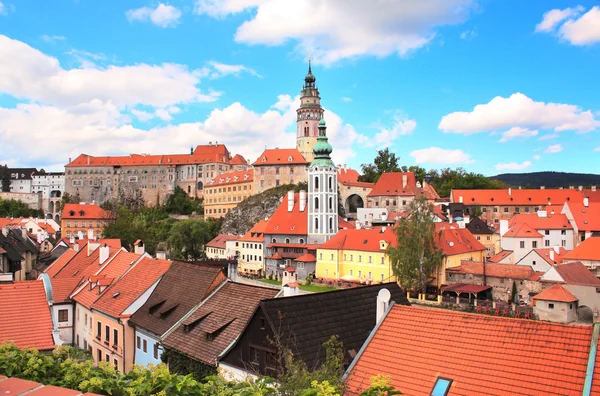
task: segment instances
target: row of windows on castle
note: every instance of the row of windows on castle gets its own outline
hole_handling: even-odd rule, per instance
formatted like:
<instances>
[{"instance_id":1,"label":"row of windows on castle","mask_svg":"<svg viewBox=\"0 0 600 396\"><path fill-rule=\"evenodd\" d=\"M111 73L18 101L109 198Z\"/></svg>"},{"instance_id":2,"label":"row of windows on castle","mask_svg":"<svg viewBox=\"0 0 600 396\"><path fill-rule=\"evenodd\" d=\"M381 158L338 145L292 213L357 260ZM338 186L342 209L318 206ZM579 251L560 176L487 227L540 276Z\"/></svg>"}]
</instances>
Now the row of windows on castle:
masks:
<instances>
[{"instance_id":1,"label":"row of windows on castle","mask_svg":"<svg viewBox=\"0 0 600 396\"><path fill-rule=\"evenodd\" d=\"M98 174L102 175L106 173L107 175L114 174L138 174L140 173L145 174L150 173L154 174L159 173L164 174L166 173L165 169L148 171L149 170L127 169L112 169L114 170L106 169L93 169L88 172L87 168L82 170L68 170L66 174L80 174L87 175ZM198 172L202 172L204 170L216 170L221 171L231 169L231 166L227 166L211 164L204 167L201 165L197 165ZM187 166L186 171L189 176L195 172L194 167ZM174 168L172 167L168 168L168 170L170 173L174 172ZM182 169L181 174L183 175L184 171Z\"/></svg>"},{"instance_id":2,"label":"row of windows on castle","mask_svg":"<svg viewBox=\"0 0 600 396\"><path fill-rule=\"evenodd\" d=\"M536 241L532 241L531 246L532 244L532 249L534 249L538 248L538 242ZM524 241L520 241L519 244L521 249L524 249L526 244L526 242ZM550 240L545 240L544 243L544 247L550 247ZM563 239L562 241L561 239L561 245L562 247L566 247L567 245L567 241Z\"/></svg>"}]
</instances>

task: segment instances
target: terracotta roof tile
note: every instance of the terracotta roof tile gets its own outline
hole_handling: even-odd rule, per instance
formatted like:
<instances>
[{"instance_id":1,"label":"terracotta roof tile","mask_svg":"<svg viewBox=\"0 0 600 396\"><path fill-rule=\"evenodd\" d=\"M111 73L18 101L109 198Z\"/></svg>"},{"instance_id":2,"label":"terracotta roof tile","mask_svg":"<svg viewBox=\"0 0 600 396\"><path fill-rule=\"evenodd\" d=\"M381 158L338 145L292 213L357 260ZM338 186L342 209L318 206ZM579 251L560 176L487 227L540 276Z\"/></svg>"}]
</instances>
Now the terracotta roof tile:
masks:
<instances>
[{"instance_id":1,"label":"terracotta roof tile","mask_svg":"<svg viewBox=\"0 0 600 396\"><path fill-rule=\"evenodd\" d=\"M503 250L488 259L487 262L492 263L498 263L513 254L513 251L509 250Z\"/></svg>"},{"instance_id":2,"label":"terracotta roof tile","mask_svg":"<svg viewBox=\"0 0 600 396\"><path fill-rule=\"evenodd\" d=\"M559 247L557 253L554 248L542 248L532 249L548 263L552 265L559 264L563 263L563 258L569 253L565 248ZM551 260L551 256L555 258Z\"/></svg>"},{"instance_id":3,"label":"terracotta roof tile","mask_svg":"<svg viewBox=\"0 0 600 396\"><path fill-rule=\"evenodd\" d=\"M97 310L113 317L120 317L122 313L165 273L171 264L171 261L150 258L146 257L140 261L121 278L116 282L112 284L92 306L92 310Z\"/></svg>"},{"instance_id":4,"label":"terracotta roof tile","mask_svg":"<svg viewBox=\"0 0 600 396\"><path fill-rule=\"evenodd\" d=\"M566 284L591 286L600 287L600 280L584 265L580 262L573 262L559 265L554 267Z\"/></svg>"},{"instance_id":5,"label":"terracotta roof tile","mask_svg":"<svg viewBox=\"0 0 600 396\"><path fill-rule=\"evenodd\" d=\"M55 276L64 266L68 264L71 259L78 253L72 249L67 249L64 253L53 262L44 272L51 278Z\"/></svg>"},{"instance_id":6,"label":"terracotta roof tile","mask_svg":"<svg viewBox=\"0 0 600 396\"><path fill-rule=\"evenodd\" d=\"M551 204L558 205L563 204L567 201L572 202L583 202L583 194L580 190L560 189L511 189L510 195L508 189L475 189L471 190L461 189L457 189L451 191L451 196L452 202L459 202L462 195L462 202L466 205L499 206L509 206L513 205L524 206L545 206Z\"/></svg>"},{"instance_id":7,"label":"terracotta roof tile","mask_svg":"<svg viewBox=\"0 0 600 396\"><path fill-rule=\"evenodd\" d=\"M529 266L505 264L494 264L486 263L485 269L487 277L494 277L516 279L530 279L534 272L534 270ZM461 261L461 265L456 267L447 268L446 273L456 273L478 275L483 275L483 263L475 261L465 261Z\"/></svg>"},{"instance_id":8,"label":"terracotta roof tile","mask_svg":"<svg viewBox=\"0 0 600 396\"><path fill-rule=\"evenodd\" d=\"M337 179L340 183L349 181L352 182L358 182L358 179L360 175L356 170L350 168L342 167L338 167L337 172L338 176Z\"/></svg>"},{"instance_id":9,"label":"terracotta roof tile","mask_svg":"<svg viewBox=\"0 0 600 396\"><path fill-rule=\"evenodd\" d=\"M344 180L346 181L341 181L337 180L343 185L349 187L355 187L372 189L375 185L375 183L364 182L356 181Z\"/></svg>"},{"instance_id":10,"label":"terracotta roof tile","mask_svg":"<svg viewBox=\"0 0 600 396\"><path fill-rule=\"evenodd\" d=\"M579 231L600 231L600 202L590 202L587 207L582 203L577 203L569 202L567 204L575 222Z\"/></svg>"},{"instance_id":11,"label":"terracotta roof tile","mask_svg":"<svg viewBox=\"0 0 600 396\"><path fill-rule=\"evenodd\" d=\"M438 377L453 379L448 395L570 395L581 394L585 377L592 329L588 326L572 326L520 319L505 318L435 309L395 305L384 320L378 330L352 368L346 382L349 395L354 395L369 387L370 378L378 373L392 377L392 384L405 395L429 395Z\"/></svg>"},{"instance_id":12,"label":"terracotta roof tile","mask_svg":"<svg viewBox=\"0 0 600 396\"><path fill-rule=\"evenodd\" d=\"M292 211L288 211L288 195L286 194L279 206L269 220L264 232L266 234L281 234L302 235L306 235L308 231L308 201L304 211L300 211L299 206L299 192L294 195L294 203Z\"/></svg>"},{"instance_id":13,"label":"terracotta roof tile","mask_svg":"<svg viewBox=\"0 0 600 396\"><path fill-rule=\"evenodd\" d=\"M505 238L542 238L543 236L535 229L525 223L518 223L511 227L502 237Z\"/></svg>"},{"instance_id":14,"label":"terracotta roof tile","mask_svg":"<svg viewBox=\"0 0 600 396\"><path fill-rule=\"evenodd\" d=\"M247 170L243 170L220 174L206 184L205 187L210 187L226 185L231 185L241 183L246 183L253 182L254 178L254 169L249 169Z\"/></svg>"},{"instance_id":15,"label":"terracotta roof tile","mask_svg":"<svg viewBox=\"0 0 600 396\"><path fill-rule=\"evenodd\" d=\"M246 242L259 242L264 243L264 232L267 228L268 222L267 220L261 220L251 228L240 240Z\"/></svg>"},{"instance_id":16,"label":"terracotta roof tile","mask_svg":"<svg viewBox=\"0 0 600 396\"><path fill-rule=\"evenodd\" d=\"M29 395L36 396L99 396L98 394L88 393L83 394L77 390L62 388L51 385L43 385L37 382L16 378L7 378L0 375L0 394L11 396Z\"/></svg>"},{"instance_id":17,"label":"terracotta roof tile","mask_svg":"<svg viewBox=\"0 0 600 396\"><path fill-rule=\"evenodd\" d=\"M227 248L226 247L226 242L229 241L236 241L242 238L238 235L228 234L218 234L218 235L204 246L209 247L213 247L223 249Z\"/></svg>"},{"instance_id":18,"label":"terracotta roof tile","mask_svg":"<svg viewBox=\"0 0 600 396\"><path fill-rule=\"evenodd\" d=\"M307 253L295 259L294 261L301 262L316 262L316 260L315 256L309 253Z\"/></svg>"},{"instance_id":19,"label":"terracotta roof tile","mask_svg":"<svg viewBox=\"0 0 600 396\"><path fill-rule=\"evenodd\" d=\"M579 300L560 285L558 284L545 290L538 294L533 297L534 300L542 300L564 302L574 302Z\"/></svg>"},{"instance_id":20,"label":"terracotta roof tile","mask_svg":"<svg viewBox=\"0 0 600 396\"><path fill-rule=\"evenodd\" d=\"M397 246L397 239L392 227L386 227L384 232L382 228L379 227L370 229L349 229L341 230L330 239L319 247L319 249L350 250L377 252L383 252L386 250L381 248L380 241L384 241L391 246Z\"/></svg>"},{"instance_id":21,"label":"terracotta roof tile","mask_svg":"<svg viewBox=\"0 0 600 396\"><path fill-rule=\"evenodd\" d=\"M248 161L242 156L239 154L237 154L232 158L230 163L233 165L248 165Z\"/></svg>"},{"instance_id":22,"label":"terracotta roof tile","mask_svg":"<svg viewBox=\"0 0 600 396\"><path fill-rule=\"evenodd\" d=\"M252 316L261 300L274 297L279 291L276 289L259 287L227 281L211 295L188 317L183 320L180 325L167 335L162 343L168 348L176 350L194 359L210 365L215 366L217 357L238 337ZM215 336L209 338L210 333Z\"/></svg>"},{"instance_id":23,"label":"terracotta roof tile","mask_svg":"<svg viewBox=\"0 0 600 396\"><path fill-rule=\"evenodd\" d=\"M42 280L15 282L11 284L0 284L0 316L2 324L0 328L0 342L11 341L19 348L31 347L40 350L54 349L54 343L52 334L53 324L43 282Z\"/></svg>"},{"instance_id":24,"label":"terracotta roof tile","mask_svg":"<svg viewBox=\"0 0 600 396\"><path fill-rule=\"evenodd\" d=\"M294 165L309 164L302 155L296 148L290 149L266 149L252 165L258 166L275 165Z\"/></svg>"},{"instance_id":25,"label":"terracotta roof tile","mask_svg":"<svg viewBox=\"0 0 600 396\"><path fill-rule=\"evenodd\" d=\"M517 224L526 224L537 230L556 229L573 229L566 215L558 213L552 214L547 214L543 217L536 213L537 214L516 214L509 220L509 227L512 227Z\"/></svg>"},{"instance_id":26,"label":"terracotta roof tile","mask_svg":"<svg viewBox=\"0 0 600 396\"><path fill-rule=\"evenodd\" d=\"M456 227L445 223L436 223L437 232L435 238L436 247L442 251L444 256L448 256L477 251L484 251L488 249L479 242L476 238L468 229Z\"/></svg>"},{"instance_id":27,"label":"terracotta roof tile","mask_svg":"<svg viewBox=\"0 0 600 396\"><path fill-rule=\"evenodd\" d=\"M600 237L592 237L588 238L582 242L571 251L564 255L563 259L568 260L581 260L600 261Z\"/></svg>"},{"instance_id":28,"label":"terracotta roof tile","mask_svg":"<svg viewBox=\"0 0 600 396\"><path fill-rule=\"evenodd\" d=\"M91 204L85 203L87 204L65 204L63 208L62 215L62 220L72 219L76 220L81 219L107 219L111 217L110 212L106 211L97 205Z\"/></svg>"},{"instance_id":29,"label":"terracotta roof tile","mask_svg":"<svg viewBox=\"0 0 600 396\"><path fill-rule=\"evenodd\" d=\"M417 187L414 172L390 172L382 174L369 194L368 197L383 196L417 196L423 194L429 199L433 200L440 197L439 196L433 187L424 182L424 187ZM406 185L403 185L403 178L406 177Z\"/></svg>"}]
</instances>

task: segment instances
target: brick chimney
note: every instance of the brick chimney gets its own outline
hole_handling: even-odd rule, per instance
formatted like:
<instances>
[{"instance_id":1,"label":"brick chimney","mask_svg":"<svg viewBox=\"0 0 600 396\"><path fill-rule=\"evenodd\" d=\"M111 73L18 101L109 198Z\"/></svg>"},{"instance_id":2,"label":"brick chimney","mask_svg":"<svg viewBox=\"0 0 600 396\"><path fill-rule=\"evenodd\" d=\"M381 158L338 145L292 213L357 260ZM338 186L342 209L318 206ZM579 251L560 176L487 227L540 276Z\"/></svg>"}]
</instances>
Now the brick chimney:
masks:
<instances>
[{"instance_id":1,"label":"brick chimney","mask_svg":"<svg viewBox=\"0 0 600 396\"><path fill-rule=\"evenodd\" d=\"M141 240L137 240L134 244L134 253L139 255L143 255L145 252L145 246L143 241Z\"/></svg>"},{"instance_id":2,"label":"brick chimney","mask_svg":"<svg viewBox=\"0 0 600 396\"><path fill-rule=\"evenodd\" d=\"M106 245L104 245L99 248L99 264L101 265L108 260L110 252L109 247Z\"/></svg>"}]
</instances>

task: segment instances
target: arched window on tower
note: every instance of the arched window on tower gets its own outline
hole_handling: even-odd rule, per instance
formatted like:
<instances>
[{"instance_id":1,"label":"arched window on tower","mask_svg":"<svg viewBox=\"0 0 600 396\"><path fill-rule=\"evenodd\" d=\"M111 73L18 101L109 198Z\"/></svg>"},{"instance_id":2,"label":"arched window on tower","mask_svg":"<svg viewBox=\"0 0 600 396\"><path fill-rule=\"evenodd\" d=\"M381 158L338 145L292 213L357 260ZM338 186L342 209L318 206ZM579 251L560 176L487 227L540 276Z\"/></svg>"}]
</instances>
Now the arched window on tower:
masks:
<instances>
[{"instance_id":1,"label":"arched window on tower","mask_svg":"<svg viewBox=\"0 0 600 396\"><path fill-rule=\"evenodd\" d=\"M328 182L329 186L329 187L330 192L333 188L333 179L330 175Z\"/></svg>"},{"instance_id":2,"label":"arched window on tower","mask_svg":"<svg viewBox=\"0 0 600 396\"><path fill-rule=\"evenodd\" d=\"M315 230L318 230L319 226L319 222L318 218L315 218Z\"/></svg>"},{"instance_id":3,"label":"arched window on tower","mask_svg":"<svg viewBox=\"0 0 600 396\"><path fill-rule=\"evenodd\" d=\"M318 190L319 188L319 180L318 176L315 176L314 179L314 186L315 190Z\"/></svg>"},{"instance_id":4,"label":"arched window on tower","mask_svg":"<svg viewBox=\"0 0 600 396\"><path fill-rule=\"evenodd\" d=\"M329 211L332 211L333 207L333 199L331 196L329 199L329 208L328 206Z\"/></svg>"},{"instance_id":5,"label":"arched window on tower","mask_svg":"<svg viewBox=\"0 0 600 396\"><path fill-rule=\"evenodd\" d=\"M329 220L329 227L330 231L333 231L333 220L332 216Z\"/></svg>"},{"instance_id":6,"label":"arched window on tower","mask_svg":"<svg viewBox=\"0 0 600 396\"><path fill-rule=\"evenodd\" d=\"M315 209L319 209L319 198L317 197L315 197L314 203L314 207Z\"/></svg>"}]
</instances>

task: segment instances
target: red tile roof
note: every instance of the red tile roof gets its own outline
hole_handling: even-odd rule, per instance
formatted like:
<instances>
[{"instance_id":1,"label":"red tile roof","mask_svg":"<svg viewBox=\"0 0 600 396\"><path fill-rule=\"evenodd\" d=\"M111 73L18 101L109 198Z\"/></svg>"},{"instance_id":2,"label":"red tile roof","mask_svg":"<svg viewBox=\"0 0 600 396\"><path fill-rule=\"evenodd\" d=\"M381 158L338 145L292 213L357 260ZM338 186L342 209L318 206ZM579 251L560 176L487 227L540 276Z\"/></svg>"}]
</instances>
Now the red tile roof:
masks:
<instances>
[{"instance_id":1,"label":"red tile roof","mask_svg":"<svg viewBox=\"0 0 600 396\"><path fill-rule=\"evenodd\" d=\"M529 266L505 264L494 264L486 263L485 268L486 276L493 277L515 279L530 279L534 272L534 270ZM452 273L469 274L483 276L483 263L475 261L461 261L461 265L456 267L447 268L446 273Z\"/></svg>"},{"instance_id":2,"label":"red tile roof","mask_svg":"<svg viewBox=\"0 0 600 396\"><path fill-rule=\"evenodd\" d=\"M582 203L575 203L569 202L567 204L579 231L600 231L600 202L589 202L587 207Z\"/></svg>"},{"instance_id":3,"label":"red tile roof","mask_svg":"<svg viewBox=\"0 0 600 396\"><path fill-rule=\"evenodd\" d=\"M309 253L307 253L295 259L294 261L301 262L316 262L316 260L315 256Z\"/></svg>"},{"instance_id":4,"label":"red tile roof","mask_svg":"<svg viewBox=\"0 0 600 396\"><path fill-rule=\"evenodd\" d=\"M513 251L507 250L503 250L488 259L487 262L492 263L498 263L509 256L513 253Z\"/></svg>"},{"instance_id":5,"label":"red tile roof","mask_svg":"<svg viewBox=\"0 0 600 396\"><path fill-rule=\"evenodd\" d=\"M572 227L568 220L567 216L563 214L556 214L549 214L545 217L541 217L537 214L517 214L512 217L509 222L509 227L513 227L518 224L527 224L532 228L537 230L556 229L572 229Z\"/></svg>"},{"instance_id":6,"label":"red tile roof","mask_svg":"<svg viewBox=\"0 0 600 396\"><path fill-rule=\"evenodd\" d=\"M279 148L275 149L266 149L252 165L258 166L273 165L296 165L309 164L302 155L296 148L290 149L282 149Z\"/></svg>"},{"instance_id":7,"label":"red tile roof","mask_svg":"<svg viewBox=\"0 0 600 396\"><path fill-rule=\"evenodd\" d=\"M584 189L583 192L586 197L588 197L590 202L600 202L600 189L599 189L595 186L594 185L593 189Z\"/></svg>"},{"instance_id":8,"label":"red tile roof","mask_svg":"<svg viewBox=\"0 0 600 396\"><path fill-rule=\"evenodd\" d=\"M537 231L526 223L518 223L509 229L502 237L505 238L543 238L542 234Z\"/></svg>"},{"instance_id":9,"label":"red tile roof","mask_svg":"<svg viewBox=\"0 0 600 396\"><path fill-rule=\"evenodd\" d=\"M304 211L300 211L299 206L299 193L295 193L293 210L289 213L288 208L288 194L285 195L279 206L269 220L264 232L266 234L279 234L302 235L307 235L308 229L308 200Z\"/></svg>"},{"instance_id":10,"label":"red tile roof","mask_svg":"<svg viewBox=\"0 0 600 396\"><path fill-rule=\"evenodd\" d=\"M590 286L600 287L600 280L584 265L580 262L573 262L559 265L554 267L566 284Z\"/></svg>"},{"instance_id":11,"label":"red tile roof","mask_svg":"<svg viewBox=\"0 0 600 396\"><path fill-rule=\"evenodd\" d=\"M10 224L14 224L19 222L20 219L6 218L0 218L0 227L4 227Z\"/></svg>"},{"instance_id":12,"label":"red tile roof","mask_svg":"<svg viewBox=\"0 0 600 396\"><path fill-rule=\"evenodd\" d=\"M380 242L382 239L388 244L393 246L397 245L396 235L391 227L386 227L384 232L382 227L368 229L353 229L341 230L330 239L319 247L321 249L344 250L352 250L374 252L385 252L381 249Z\"/></svg>"},{"instance_id":13,"label":"red tile roof","mask_svg":"<svg viewBox=\"0 0 600 396\"><path fill-rule=\"evenodd\" d=\"M226 247L226 242L229 241L236 241L242 238L238 235L228 234L218 234L216 237L205 245L207 247L212 247L216 248L225 249Z\"/></svg>"},{"instance_id":14,"label":"red tile roof","mask_svg":"<svg viewBox=\"0 0 600 396\"><path fill-rule=\"evenodd\" d=\"M339 218L338 216L338 229L355 229L356 227L356 223L352 221L348 221L344 219L340 216Z\"/></svg>"},{"instance_id":15,"label":"red tile roof","mask_svg":"<svg viewBox=\"0 0 600 396\"><path fill-rule=\"evenodd\" d=\"M349 168L343 167L339 167L337 170L338 175L337 176L338 182L348 182L346 181L354 182L358 182L358 179L360 175L356 170Z\"/></svg>"},{"instance_id":16,"label":"red tile roof","mask_svg":"<svg viewBox=\"0 0 600 396\"><path fill-rule=\"evenodd\" d=\"M375 183L364 182L356 181L352 181L346 180L348 181L340 181L341 184L348 187L357 187L367 189L372 189L375 185Z\"/></svg>"},{"instance_id":17,"label":"red tile roof","mask_svg":"<svg viewBox=\"0 0 600 396\"><path fill-rule=\"evenodd\" d=\"M477 240L475 236L466 228L456 228L445 223L436 223L437 232L435 238L436 247L442 250L444 256L448 256L477 251L485 251L488 249Z\"/></svg>"},{"instance_id":18,"label":"red tile roof","mask_svg":"<svg viewBox=\"0 0 600 396\"><path fill-rule=\"evenodd\" d=\"M240 240L246 242L259 242L264 243L264 232L268 224L268 220L261 220L251 228Z\"/></svg>"},{"instance_id":19,"label":"red tile roof","mask_svg":"<svg viewBox=\"0 0 600 396\"><path fill-rule=\"evenodd\" d=\"M53 326L49 304L47 300L44 285L42 280L15 282L11 284L0 284L0 316L1 320L0 331L0 343L11 340L17 347L22 348L28 347L40 350L47 350L55 348L52 334Z\"/></svg>"},{"instance_id":20,"label":"red tile roof","mask_svg":"<svg viewBox=\"0 0 600 396\"><path fill-rule=\"evenodd\" d=\"M249 170L244 170L225 173L218 175L212 180L206 183L205 187L212 187L217 186L230 185L242 183L248 183L253 182L254 178L254 169L247 169Z\"/></svg>"},{"instance_id":21,"label":"red tile roof","mask_svg":"<svg viewBox=\"0 0 600 396\"><path fill-rule=\"evenodd\" d=\"M69 261L78 253L74 250L69 248L48 267L45 272L51 279L65 266L69 263Z\"/></svg>"},{"instance_id":22,"label":"red tile roof","mask_svg":"<svg viewBox=\"0 0 600 396\"><path fill-rule=\"evenodd\" d=\"M244 157L239 154L237 154L231 159L230 163L233 165L247 165L248 163L248 162Z\"/></svg>"},{"instance_id":23,"label":"red tile roof","mask_svg":"<svg viewBox=\"0 0 600 396\"><path fill-rule=\"evenodd\" d=\"M106 211L97 205L93 204L85 203L87 204L65 204L63 208L62 215L62 220L72 219L76 220L81 219L108 219L111 217L110 212Z\"/></svg>"},{"instance_id":24,"label":"red tile roof","mask_svg":"<svg viewBox=\"0 0 600 396\"><path fill-rule=\"evenodd\" d=\"M543 206L551 204L562 204L567 201L574 202L583 202L583 194L580 190L560 189L511 189L510 195L508 189L475 189L471 190L459 189L451 191L451 198L452 202L460 202L460 196L463 198L462 202L466 205L501 206Z\"/></svg>"},{"instance_id":25,"label":"red tile roof","mask_svg":"<svg viewBox=\"0 0 600 396\"><path fill-rule=\"evenodd\" d=\"M542 300L564 302L574 302L579 300L565 289L561 285L557 284L545 290L538 294L533 297L534 300Z\"/></svg>"},{"instance_id":26,"label":"red tile roof","mask_svg":"<svg viewBox=\"0 0 600 396\"><path fill-rule=\"evenodd\" d=\"M532 249L547 262L552 265L559 264L563 263L563 257L567 255L568 251L561 247L558 249L558 253L552 248L544 248ZM549 257L553 255L554 259L553 260Z\"/></svg>"},{"instance_id":27,"label":"red tile roof","mask_svg":"<svg viewBox=\"0 0 600 396\"><path fill-rule=\"evenodd\" d=\"M171 262L166 260L154 259L146 257L140 261L120 279L107 288L100 298L92 305L92 309L100 311L113 317L120 317L125 310L134 302L151 286L160 278L169 267Z\"/></svg>"},{"instance_id":28,"label":"red tile roof","mask_svg":"<svg viewBox=\"0 0 600 396\"><path fill-rule=\"evenodd\" d=\"M568 260L581 260L600 261L600 237L592 237L588 238L582 242L571 251L564 255L563 259Z\"/></svg>"},{"instance_id":29,"label":"red tile roof","mask_svg":"<svg viewBox=\"0 0 600 396\"><path fill-rule=\"evenodd\" d=\"M414 172L391 172L382 174L369 194L368 197L383 196L417 196L424 194L428 199L433 200L439 198L439 196L433 187L423 181L423 187L417 187ZM403 186L403 178L405 175L407 181L405 186Z\"/></svg>"},{"instance_id":30,"label":"red tile roof","mask_svg":"<svg viewBox=\"0 0 600 396\"><path fill-rule=\"evenodd\" d=\"M445 310L394 305L352 368L346 381L348 395L354 395L369 387L371 377L380 374L391 376L391 384L401 391L403 395L429 395L438 377L453 379L448 395L573 395L582 393L588 359L592 330L591 326L572 326L543 322L457 312Z\"/></svg>"}]
</instances>

